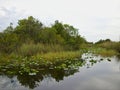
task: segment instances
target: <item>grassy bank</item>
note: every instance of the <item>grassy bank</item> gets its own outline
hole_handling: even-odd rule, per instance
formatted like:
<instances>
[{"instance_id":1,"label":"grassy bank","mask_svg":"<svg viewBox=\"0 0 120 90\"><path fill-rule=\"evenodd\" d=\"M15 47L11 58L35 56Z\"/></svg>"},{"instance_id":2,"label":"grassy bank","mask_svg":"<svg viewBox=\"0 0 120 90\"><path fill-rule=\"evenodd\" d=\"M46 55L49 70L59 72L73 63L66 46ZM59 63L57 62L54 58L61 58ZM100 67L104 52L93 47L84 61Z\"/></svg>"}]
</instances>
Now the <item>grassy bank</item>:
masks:
<instances>
[{"instance_id":1,"label":"grassy bank","mask_svg":"<svg viewBox=\"0 0 120 90\"><path fill-rule=\"evenodd\" d=\"M63 51L65 52L52 52L44 54L39 54L29 57L18 56L13 54L6 56L1 55L0 58L1 58L0 61L0 71L10 71L12 70L11 74L12 73L14 73L13 70L15 71L19 71L20 72L16 72L21 74L26 73L36 73L40 70L46 68L51 68L64 69L69 67L70 69L73 62L74 64L74 60L75 61L77 60L78 62L80 58L82 53L79 51L65 51L67 52Z\"/></svg>"},{"instance_id":2,"label":"grassy bank","mask_svg":"<svg viewBox=\"0 0 120 90\"><path fill-rule=\"evenodd\" d=\"M98 43L100 44L95 44L95 47L98 47L103 48L111 52L111 50L113 50L120 54L120 42L107 41L106 42Z\"/></svg>"},{"instance_id":3,"label":"grassy bank","mask_svg":"<svg viewBox=\"0 0 120 90\"><path fill-rule=\"evenodd\" d=\"M91 47L93 48L89 48L88 51L92 52L93 54L97 54L98 55L110 57L111 56L118 55L119 54L116 50L112 49L108 49L99 47Z\"/></svg>"},{"instance_id":4,"label":"grassy bank","mask_svg":"<svg viewBox=\"0 0 120 90\"><path fill-rule=\"evenodd\" d=\"M51 60L62 59L60 60L69 59L80 58L82 53L79 51L65 51L61 52L53 52L55 53L51 52L44 54L38 55L40 54L36 55L36 58L42 58L46 60L53 61Z\"/></svg>"},{"instance_id":5,"label":"grassy bank","mask_svg":"<svg viewBox=\"0 0 120 90\"><path fill-rule=\"evenodd\" d=\"M0 55L1 60L0 58L0 64L4 63L5 64L10 63L8 64L18 62L18 64L23 63L24 59L26 62L26 60L31 61L31 60L33 61L37 61L40 63L38 63L40 66L41 62L48 62L53 63L57 61L58 60L63 60L63 61L67 59L71 59L80 58L82 54L80 51L65 51L61 52L52 52L41 54L37 54L33 56L28 57L20 56L14 54L8 55Z\"/></svg>"}]
</instances>

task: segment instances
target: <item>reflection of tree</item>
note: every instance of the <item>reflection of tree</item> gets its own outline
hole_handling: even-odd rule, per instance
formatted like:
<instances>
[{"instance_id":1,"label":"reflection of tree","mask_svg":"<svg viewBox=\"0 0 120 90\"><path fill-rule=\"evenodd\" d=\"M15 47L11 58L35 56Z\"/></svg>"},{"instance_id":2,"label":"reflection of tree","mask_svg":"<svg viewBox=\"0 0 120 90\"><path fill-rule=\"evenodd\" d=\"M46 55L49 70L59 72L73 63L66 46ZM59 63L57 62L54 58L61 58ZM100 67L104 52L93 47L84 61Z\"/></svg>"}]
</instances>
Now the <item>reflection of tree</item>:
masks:
<instances>
[{"instance_id":1,"label":"reflection of tree","mask_svg":"<svg viewBox=\"0 0 120 90\"><path fill-rule=\"evenodd\" d=\"M74 61L70 61L63 64L64 63L59 63L55 66L57 67L57 66L60 68L53 68L55 69L51 68L53 69L44 68L43 70L39 70L39 71L40 72L35 75L31 75L25 74L21 75L16 73L13 75L9 75L6 73L3 74L6 75L10 78L15 77L13 76L17 76L17 79L22 86L29 87L31 89L33 89L39 85L41 81L42 82L44 80L53 78L54 80L55 78L56 82L58 82L65 79L63 78L66 77L67 77L74 74L75 73L79 71L79 68L77 67L81 67L86 64L85 60L72 60ZM97 62L94 60L89 60L89 63L92 67L92 64L94 64ZM15 69L13 69L14 71L12 72L15 72ZM18 72L17 68L16 71L17 72Z\"/></svg>"},{"instance_id":2,"label":"reflection of tree","mask_svg":"<svg viewBox=\"0 0 120 90\"><path fill-rule=\"evenodd\" d=\"M117 55L116 61L117 60L119 63L120 61L120 55Z\"/></svg>"},{"instance_id":3,"label":"reflection of tree","mask_svg":"<svg viewBox=\"0 0 120 90\"><path fill-rule=\"evenodd\" d=\"M25 75L18 75L17 78L22 85L26 87L28 87L32 89L33 89L39 85L37 83L42 81L43 79L43 78L42 74L40 74L35 76Z\"/></svg>"},{"instance_id":4,"label":"reflection of tree","mask_svg":"<svg viewBox=\"0 0 120 90\"><path fill-rule=\"evenodd\" d=\"M116 60L115 58L116 61L119 65L119 72L120 70L120 55L117 55Z\"/></svg>"},{"instance_id":5,"label":"reflection of tree","mask_svg":"<svg viewBox=\"0 0 120 90\"><path fill-rule=\"evenodd\" d=\"M63 63L56 65L56 67L58 67L57 66L61 68L56 68L52 69L54 68L51 69L45 68L43 70L39 70L39 72L35 75L29 75L27 72L25 75L25 73L21 75L18 73L16 73L20 70L16 69L13 69L9 70L6 72L5 72L0 71L1 72L2 72L3 75L7 75L9 78L13 78L15 75L17 78L17 79L22 86L29 87L31 89L33 89L39 85L41 81L46 80L47 78L51 79L52 78L56 80L56 82L59 82L60 80L64 80L64 77L67 77L74 74L74 73L78 72L79 68L77 67L82 67L84 62L79 60L74 61L74 60L71 62L72 61L68 62L67 62L63 64ZM14 74L9 74L13 72L14 72ZM65 65L65 67L62 66Z\"/></svg>"},{"instance_id":6,"label":"reflection of tree","mask_svg":"<svg viewBox=\"0 0 120 90\"><path fill-rule=\"evenodd\" d=\"M18 86L16 84L18 83L15 83L19 81L19 83L23 86L27 87L31 89L33 89L39 85L40 85L41 82L45 80L46 82L46 80L50 80L53 79L57 81L55 82L58 82L62 80L64 80L65 77L70 77L68 76L73 75L80 70L79 69L78 67L82 67L84 65L88 65L86 66L92 67L94 64L99 63L103 61L104 61L104 58L106 61L106 58L101 57L97 57L97 56L92 58L91 56L86 58L89 58L87 59L86 59L82 61L83 60L79 61L76 61L78 60L69 63L69 62L63 64L65 64L65 68L53 68L47 69L49 68L45 68L41 70L39 70L39 72L37 74L32 76L32 75L25 74L21 75L16 73L13 75L10 74L10 75L7 73L9 71L5 72L0 71L0 75L1 73L4 77L5 75L9 78L9 82L8 80L4 85L5 86L10 84ZM119 64L120 60L120 57L118 57L116 58L115 59ZM62 66L62 67L64 66L58 63L59 64L55 66L57 67L58 66ZM16 79L13 78L16 76ZM11 69L14 70L15 73L15 69ZM18 72L17 70L16 68L16 72ZM9 72L10 73L10 69Z\"/></svg>"},{"instance_id":7,"label":"reflection of tree","mask_svg":"<svg viewBox=\"0 0 120 90\"><path fill-rule=\"evenodd\" d=\"M66 69L61 68L63 69L48 69L40 70L38 74L37 72L37 75L29 76L31 75L17 75L17 78L22 85L26 87L28 87L32 89L33 89L39 85L37 84L44 80L48 78L51 79L52 78L56 80L56 82L59 82L60 80L64 80L64 77L67 77L74 74L75 73L79 71L78 67L77 69L73 68L69 68L65 70ZM98 58L98 60L96 56L95 60L96 59L95 61L93 56L93 58L91 58L91 55L90 58L88 56L89 59L87 64L86 62L82 61L81 62L79 61L80 62L76 61L69 63L71 64L65 64L69 66L69 65L74 66L75 66L79 63L79 67L82 67L85 63L86 65L89 64L90 67L97 63L98 61L98 63L102 62L104 58L100 59L102 58ZM120 58L116 59L116 60L120 61Z\"/></svg>"},{"instance_id":8,"label":"reflection of tree","mask_svg":"<svg viewBox=\"0 0 120 90\"><path fill-rule=\"evenodd\" d=\"M62 70L50 70L51 77L53 77L58 83L59 81L64 79L64 77L68 77L68 76L72 75L78 71L79 70L73 69L75 70L66 70L60 69Z\"/></svg>"},{"instance_id":9,"label":"reflection of tree","mask_svg":"<svg viewBox=\"0 0 120 90\"><path fill-rule=\"evenodd\" d=\"M20 82L23 86L28 87L32 89L33 89L38 86L38 83L42 81L42 80L47 78L48 77L54 78L58 83L59 81L64 79L64 77L68 77L68 76L72 75L78 71L79 70L74 69L73 71L73 69L69 70L57 69L52 69L54 70L45 69L47 70L42 70L36 75L31 76L29 75L17 75L17 79L19 80L19 84Z\"/></svg>"}]
</instances>

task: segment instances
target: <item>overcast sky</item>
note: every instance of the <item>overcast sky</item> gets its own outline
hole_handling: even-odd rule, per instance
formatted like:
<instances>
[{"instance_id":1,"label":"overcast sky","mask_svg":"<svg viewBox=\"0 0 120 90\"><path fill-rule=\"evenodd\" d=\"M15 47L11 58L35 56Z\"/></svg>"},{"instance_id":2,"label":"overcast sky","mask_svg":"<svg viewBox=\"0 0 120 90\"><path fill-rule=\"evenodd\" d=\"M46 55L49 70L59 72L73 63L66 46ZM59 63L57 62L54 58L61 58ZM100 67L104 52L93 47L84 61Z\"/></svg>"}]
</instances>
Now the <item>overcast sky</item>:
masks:
<instances>
[{"instance_id":1,"label":"overcast sky","mask_svg":"<svg viewBox=\"0 0 120 90\"><path fill-rule=\"evenodd\" d=\"M79 29L79 31L80 35L85 37L88 41L92 41L93 42L97 41L100 39L104 39L108 38L114 41L118 41L120 37L120 0L0 0L0 30L1 32L4 28L8 26L11 21L15 26L19 19L26 18L29 16L32 16L38 19L46 25L50 25L50 24L54 23L55 20L58 20L64 23L66 23L74 26L74 27Z\"/></svg>"}]
</instances>

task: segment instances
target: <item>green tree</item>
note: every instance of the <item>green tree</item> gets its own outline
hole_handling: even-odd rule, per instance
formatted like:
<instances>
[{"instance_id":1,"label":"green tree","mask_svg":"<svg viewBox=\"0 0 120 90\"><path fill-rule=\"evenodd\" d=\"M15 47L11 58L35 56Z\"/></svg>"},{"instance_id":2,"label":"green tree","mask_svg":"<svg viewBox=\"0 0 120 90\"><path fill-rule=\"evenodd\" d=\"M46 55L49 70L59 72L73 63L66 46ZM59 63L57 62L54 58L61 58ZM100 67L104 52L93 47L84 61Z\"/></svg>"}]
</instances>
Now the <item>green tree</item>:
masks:
<instances>
[{"instance_id":1,"label":"green tree","mask_svg":"<svg viewBox=\"0 0 120 90\"><path fill-rule=\"evenodd\" d=\"M74 36L74 37L78 36L78 29L74 28L74 27L67 24L64 24L64 28L65 30L70 36Z\"/></svg>"},{"instance_id":2,"label":"green tree","mask_svg":"<svg viewBox=\"0 0 120 90\"><path fill-rule=\"evenodd\" d=\"M61 23L57 19L55 22L52 26L48 27L43 26L43 24L38 20L31 16L26 19L22 19L18 21L18 25L14 28L13 29L12 23L5 29L3 33L0 33L0 50L5 52L6 54L7 52L9 53L16 50L22 46L20 45L27 44L28 44L32 42L34 44L41 43L47 45L51 44L53 45L58 44L63 47L68 48L67 50L75 50L80 49L80 45L87 42L86 41L83 37L79 36L78 29L77 29L70 25ZM105 40L108 41L110 40Z\"/></svg>"},{"instance_id":3,"label":"green tree","mask_svg":"<svg viewBox=\"0 0 120 90\"><path fill-rule=\"evenodd\" d=\"M18 41L19 43L17 35L13 33L3 33L1 34L0 35L0 51L4 53L10 53L16 50L18 45Z\"/></svg>"},{"instance_id":4,"label":"green tree","mask_svg":"<svg viewBox=\"0 0 120 90\"><path fill-rule=\"evenodd\" d=\"M39 32L39 37L36 39L40 40L38 41L42 43L55 44L60 44L64 42L63 38L59 35L57 33L56 35L56 30L53 28L49 28L47 27L45 28Z\"/></svg>"},{"instance_id":5,"label":"green tree","mask_svg":"<svg viewBox=\"0 0 120 90\"><path fill-rule=\"evenodd\" d=\"M40 21L36 19L31 16L29 17L27 18L29 19L23 19L18 21L18 25L15 30L15 34L16 33L19 35L20 39L20 41L27 42L29 41L27 40L35 40L38 34L39 30L41 30L43 28L43 24L40 22L38 22Z\"/></svg>"}]
</instances>

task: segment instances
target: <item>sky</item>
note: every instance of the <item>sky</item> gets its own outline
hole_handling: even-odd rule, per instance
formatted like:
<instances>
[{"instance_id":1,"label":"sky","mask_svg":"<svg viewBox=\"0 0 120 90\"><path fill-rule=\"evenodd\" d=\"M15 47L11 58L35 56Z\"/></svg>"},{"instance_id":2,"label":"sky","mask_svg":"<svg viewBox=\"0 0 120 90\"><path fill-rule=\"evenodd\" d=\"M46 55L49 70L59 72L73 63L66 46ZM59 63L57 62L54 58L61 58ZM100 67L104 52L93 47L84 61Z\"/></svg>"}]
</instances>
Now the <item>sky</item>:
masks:
<instances>
[{"instance_id":1,"label":"sky","mask_svg":"<svg viewBox=\"0 0 120 90\"><path fill-rule=\"evenodd\" d=\"M37 19L38 19L46 25L50 25L54 23L55 20L59 20L61 22L65 24L73 25L75 28L79 29L79 34L83 37L85 37L87 41L94 42L95 42L101 39L108 39L108 38L114 41L119 41L120 39L120 0L0 0L0 31L3 31L11 22L15 25L13 26L17 25L18 20L25 18L29 17L27 16L32 16Z\"/></svg>"}]
</instances>

